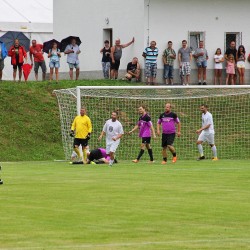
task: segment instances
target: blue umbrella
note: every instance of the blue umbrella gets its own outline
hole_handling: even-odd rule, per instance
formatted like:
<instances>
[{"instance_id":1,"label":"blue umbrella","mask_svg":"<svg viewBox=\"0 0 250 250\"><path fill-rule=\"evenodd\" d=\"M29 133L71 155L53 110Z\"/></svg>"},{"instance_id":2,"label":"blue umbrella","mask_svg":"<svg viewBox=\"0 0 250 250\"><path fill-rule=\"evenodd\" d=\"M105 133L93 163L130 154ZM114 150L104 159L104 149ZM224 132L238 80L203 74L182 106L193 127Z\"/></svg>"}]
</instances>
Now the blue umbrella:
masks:
<instances>
[{"instance_id":1,"label":"blue umbrella","mask_svg":"<svg viewBox=\"0 0 250 250\"><path fill-rule=\"evenodd\" d=\"M18 38L20 45L24 47L26 51L29 51L30 45L30 39L23 34L22 32L9 31L4 34L4 35L0 37L0 41L4 43L8 51L13 44L14 46L14 42L16 38L17 40Z\"/></svg>"}]
</instances>

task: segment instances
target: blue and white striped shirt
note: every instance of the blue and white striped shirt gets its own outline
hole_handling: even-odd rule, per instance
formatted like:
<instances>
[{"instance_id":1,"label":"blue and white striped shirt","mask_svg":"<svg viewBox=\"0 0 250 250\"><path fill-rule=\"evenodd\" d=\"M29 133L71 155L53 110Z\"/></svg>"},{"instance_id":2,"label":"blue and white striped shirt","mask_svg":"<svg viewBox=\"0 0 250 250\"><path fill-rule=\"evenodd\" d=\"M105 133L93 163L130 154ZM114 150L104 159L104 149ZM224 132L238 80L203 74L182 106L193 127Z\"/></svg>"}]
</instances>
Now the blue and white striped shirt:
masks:
<instances>
[{"instance_id":1,"label":"blue and white striped shirt","mask_svg":"<svg viewBox=\"0 0 250 250\"><path fill-rule=\"evenodd\" d=\"M152 49L150 48L152 47L146 47L144 51L144 53L146 56L146 63L156 64L157 63L158 49L156 46L154 50Z\"/></svg>"}]
</instances>

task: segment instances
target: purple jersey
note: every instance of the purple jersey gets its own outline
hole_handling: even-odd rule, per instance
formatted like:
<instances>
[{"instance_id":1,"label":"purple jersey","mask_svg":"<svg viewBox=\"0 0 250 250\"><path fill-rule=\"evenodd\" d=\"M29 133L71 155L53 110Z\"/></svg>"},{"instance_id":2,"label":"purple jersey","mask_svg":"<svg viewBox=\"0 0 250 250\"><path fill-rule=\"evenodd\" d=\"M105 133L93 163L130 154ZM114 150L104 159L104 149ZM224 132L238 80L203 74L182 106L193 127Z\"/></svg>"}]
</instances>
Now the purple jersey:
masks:
<instances>
[{"instance_id":1,"label":"purple jersey","mask_svg":"<svg viewBox=\"0 0 250 250\"><path fill-rule=\"evenodd\" d=\"M151 137L151 128L152 124L150 116L148 114L144 114L146 115L140 117L139 120L137 124L139 128L139 137L143 138L147 137Z\"/></svg>"},{"instance_id":2,"label":"purple jersey","mask_svg":"<svg viewBox=\"0 0 250 250\"><path fill-rule=\"evenodd\" d=\"M158 120L158 124L162 124L162 133L165 134L172 134L176 132L175 123L179 123L180 122L179 119L175 113L171 112L167 113L166 112L162 114L161 114Z\"/></svg>"},{"instance_id":3,"label":"purple jersey","mask_svg":"<svg viewBox=\"0 0 250 250\"><path fill-rule=\"evenodd\" d=\"M102 158L106 158L104 159L109 160L110 158L110 157L107 153L106 155L106 150L103 148L99 148L100 152L101 150Z\"/></svg>"}]
</instances>

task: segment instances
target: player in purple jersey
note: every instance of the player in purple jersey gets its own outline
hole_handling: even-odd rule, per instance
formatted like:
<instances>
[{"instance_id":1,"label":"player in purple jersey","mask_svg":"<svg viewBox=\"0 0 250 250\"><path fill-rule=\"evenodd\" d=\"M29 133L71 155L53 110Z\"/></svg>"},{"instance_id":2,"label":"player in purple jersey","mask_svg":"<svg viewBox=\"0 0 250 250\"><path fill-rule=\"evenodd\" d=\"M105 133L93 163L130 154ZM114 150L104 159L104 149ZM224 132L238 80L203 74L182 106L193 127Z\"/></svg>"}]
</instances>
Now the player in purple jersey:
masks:
<instances>
[{"instance_id":1,"label":"player in purple jersey","mask_svg":"<svg viewBox=\"0 0 250 250\"><path fill-rule=\"evenodd\" d=\"M140 151L136 159L131 162L138 163L143 154L144 154L145 148L147 148L149 156L150 156L150 163L153 163L154 161L153 156L153 152L150 144L151 138L151 132L152 130L153 137L156 138L155 131L149 115L147 114L145 106L140 106L138 110L140 115L141 115L137 124L129 133L130 134L136 130L139 129L139 137L142 138L142 142Z\"/></svg>"},{"instance_id":2,"label":"player in purple jersey","mask_svg":"<svg viewBox=\"0 0 250 250\"><path fill-rule=\"evenodd\" d=\"M165 112L162 114L160 116L157 123L157 134L160 135L160 127L162 127L162 153L163 159L162 164L166 164L167 162L167 148L169 149L173 156L172 162L175 163L177 160L176 151L173 145L175 137L176 131L175 123L176 125L177 123L177 136L180 137L181 133L181 124L179 120L179 119L175 113L171 112L171 105L172 104L168 103L165 106Z\"/></svg>"}]
</instances>

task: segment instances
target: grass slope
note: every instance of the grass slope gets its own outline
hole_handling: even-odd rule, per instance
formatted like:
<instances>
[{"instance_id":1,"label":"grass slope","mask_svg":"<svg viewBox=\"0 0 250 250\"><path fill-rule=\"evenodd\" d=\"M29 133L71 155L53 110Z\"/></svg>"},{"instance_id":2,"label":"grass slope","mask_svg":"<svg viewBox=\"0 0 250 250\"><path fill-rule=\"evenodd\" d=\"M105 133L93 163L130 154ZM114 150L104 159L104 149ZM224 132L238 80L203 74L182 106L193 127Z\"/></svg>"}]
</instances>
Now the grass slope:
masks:
<instances>
[{"instance_id":1,"label":"grass slope","mask_svg":"<svg viewBox=\"0 0 250 250\"><path fill-rule=\"evenodd\" d=\"M227 250L244 249L250 249L250 205L249 201L250 193L250 166L248 161L235 161L225 160L213 162L207 160L202 162L188 161L179 161L174 165L161 166L158 162L153 165L142 162L133 165L128 162L122 162L111 168L103 165L73 166L63 162L23 162L3 163L3 173L4 185L0 185L0 213L1 249L11 250L42 249L50 250L55 249L100 249L104 250L137 249L172 250L195 249L199 250L208 249L223 249Z\"/></svg>"},{"instance_id":2,"label":"grass slope","mask_svg":"<svg viewBox=\"0 0 250 250\"><path fill-rule=\"evenodd\" d=\"M0 85L0 122L1 126L0 135L0 157L1 161L39 160L64 159L63 149L62 148L60 126L58 105L55 96L52 95L53 90L57 89L73 87L80 85L126 85L127 83L122 81L88 80L82 81L60 81L60 84L50 84L42 82L30 82L21 84L3 81Z\"/></svg>"}]
</instances>

